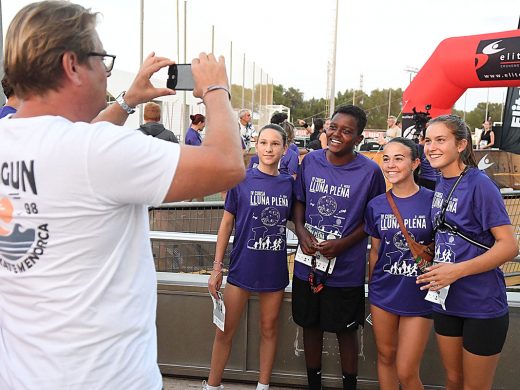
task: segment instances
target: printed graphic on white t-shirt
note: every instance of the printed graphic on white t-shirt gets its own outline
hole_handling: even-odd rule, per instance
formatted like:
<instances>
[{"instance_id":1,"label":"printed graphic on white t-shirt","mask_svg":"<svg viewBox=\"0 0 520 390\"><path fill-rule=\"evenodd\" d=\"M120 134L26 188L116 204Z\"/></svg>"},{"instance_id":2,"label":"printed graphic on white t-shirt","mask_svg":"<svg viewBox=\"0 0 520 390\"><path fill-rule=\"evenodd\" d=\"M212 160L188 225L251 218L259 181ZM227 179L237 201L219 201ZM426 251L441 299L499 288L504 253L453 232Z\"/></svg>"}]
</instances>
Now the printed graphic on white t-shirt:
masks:
<instances>
[{"instance_id":1,"label":"printed graphic on white t-shirt","mask_svg":"<svg viewBox=\"0 0 520 390\"><path fill-rule=\"evenodd\" d=\"M27 225L20 217L34 215L39 213L38 202L31 198L37 196L37 190L35 176L35 164L33 159L29 161L19 161L3 162L0 167L0 175L2 183L10 189L7 196L0 197L0 267L16 274L27 272L36 265L45 253L45 249L50 239L49 227L48 223L42 223L36 226ZM24 194L23 200L20 193Z\"/></svg>"}]
</instances>

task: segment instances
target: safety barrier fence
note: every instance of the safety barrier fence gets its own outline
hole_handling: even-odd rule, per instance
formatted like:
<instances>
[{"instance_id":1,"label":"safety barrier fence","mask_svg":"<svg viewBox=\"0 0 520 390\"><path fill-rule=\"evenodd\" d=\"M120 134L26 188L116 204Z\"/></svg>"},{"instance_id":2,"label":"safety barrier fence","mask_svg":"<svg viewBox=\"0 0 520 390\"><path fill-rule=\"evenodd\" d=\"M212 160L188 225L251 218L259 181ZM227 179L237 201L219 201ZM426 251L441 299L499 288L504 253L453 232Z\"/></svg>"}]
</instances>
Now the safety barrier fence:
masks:
<instances>
[{"instance_id":1,"label":"safety barrier fence","mask_svg":"<svg viewBox=\"0 0 520 390\"><path fill-rule=\"evenodd\" d=\"M200 274L210 274L215 256L215 246L218 230L224 209L224 201L207 201L205 202L181 202L164 204L159 207L150 209L150 222L152 249L157 271L162 272ZM520 245L520 191L511 191L503 194L503 198L514 229L515 236ZM520 256L502 266L508 286L514 290L513 286L520 285ZM298 242L292 223L288 223L288 260L289 270L292 271L294 264L294 256ZM227 269L229 264L229 256L232 246L228 245L224 260L224 268ZM233 241L233 232L229 243Z\"/></svg>"}]
</instances>

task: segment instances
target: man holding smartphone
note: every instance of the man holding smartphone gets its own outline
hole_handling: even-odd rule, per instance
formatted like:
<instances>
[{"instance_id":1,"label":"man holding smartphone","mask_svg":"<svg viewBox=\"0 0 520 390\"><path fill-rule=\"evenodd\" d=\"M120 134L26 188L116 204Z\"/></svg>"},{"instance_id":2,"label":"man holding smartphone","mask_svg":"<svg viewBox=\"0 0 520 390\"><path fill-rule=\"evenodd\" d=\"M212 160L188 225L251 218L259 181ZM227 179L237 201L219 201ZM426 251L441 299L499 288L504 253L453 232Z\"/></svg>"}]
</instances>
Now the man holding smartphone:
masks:
<instances>
[{"instance_id":1,"label":"man holding smartphone","mask_svg":"<svg viewBox=\"0 0 520 390\"><path fill-rule=\"evenodd\" d=\"M203 53L192 64L195 83L194 96L203 98L207 111L207 133L203 144L197 148L166 142L113 124L123 124L136 105L175 91L154 88L149 79L157 70L172 64L170 60L153 55L147 56L131 88L106 110L106 84L116 56L106 53L95 29L97 15L78 5L63 1L45 1L27 5L16 15L8 29L5 45L5 72L22 104L16 114L0 122L0 292L0 389L162 389L162 379L157 364L156 315L156 275L149 241L147 206L197 197L231 188L241 181L245 173L235 119L229 102L228 83L224 61Z\"/></svg>"}]
</instances>

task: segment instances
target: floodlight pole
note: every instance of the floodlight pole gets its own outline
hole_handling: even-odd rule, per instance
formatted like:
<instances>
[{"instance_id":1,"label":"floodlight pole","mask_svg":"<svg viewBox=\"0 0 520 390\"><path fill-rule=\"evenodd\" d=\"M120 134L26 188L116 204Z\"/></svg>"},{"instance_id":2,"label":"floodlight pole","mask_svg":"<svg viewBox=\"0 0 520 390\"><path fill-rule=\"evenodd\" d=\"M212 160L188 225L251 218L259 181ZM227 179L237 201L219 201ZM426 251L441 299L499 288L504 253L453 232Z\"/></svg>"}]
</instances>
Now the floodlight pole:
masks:
<instances>
[{"instance_id":1,"label":"floodlight pole","mask_svg":"<svg viewBox=\"0 0 520 390\"><path fill-rule=\"evenodd\" d=\"M335 84L336 62L337 35L338 25L338 14L339 0L336 0L335 28L334 33L334 37L332 51L330 73L330 80L331 80L329 93L330 93L329 100L330 98L329 105L329 112L328 116L330 117L334 111L335 107Z\"/></svg>"}]
</instances>

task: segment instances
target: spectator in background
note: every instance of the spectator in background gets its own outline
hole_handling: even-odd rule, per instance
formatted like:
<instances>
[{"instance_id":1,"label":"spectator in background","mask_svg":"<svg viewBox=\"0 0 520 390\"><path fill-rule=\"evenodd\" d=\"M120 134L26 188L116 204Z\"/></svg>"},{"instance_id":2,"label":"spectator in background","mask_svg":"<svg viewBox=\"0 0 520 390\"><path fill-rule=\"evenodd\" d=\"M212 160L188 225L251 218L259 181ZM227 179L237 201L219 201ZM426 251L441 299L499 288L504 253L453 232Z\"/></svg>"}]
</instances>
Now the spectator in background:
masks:
<instances>
[{"instance_id":1,"label":"spectator in background","mask_svg":"<svg viewBox=\"0 0 520 390\"><path fill-rule=\"evenodd\" d=\"M238 114L239 120L238 122L240 134L242 138L242 146L245 153L249 152L251 145L251 141L255 141L256 132L252 124L252 118L250 110L246 109L241 109Z\"/></svg>"},{"instance_id":2,"label":"spectator in background","mask_svg":"<svg viewBox=\"0 0 520 390\"><path fill-rule=\"evenodd\" d=\"M495 137L494 132L492 129L491 121L487 120L483 122L483 131L482 131L478 142L477 145L479 149L485 149L493 147L493 146L495 142Z\"/></svg>"},{"instance_id":3,"label":"spectator in background","mask_svg":"<svg viewBox=\"0 0 520 390\"><path fill-rule=\"evenodd\" d=\"M148 135L171 142L178 143L177 137L169 130L164 127L162 123L160 123L161 117L161 107L158 103L150 102L144 106L144 119L145 123L138 129L146 135Z\"/></svg>"},{"instance_id":4,"label":"spectator in background","mask_svg":"<svg viewBox=\"0 0 520 390\"><path fill-rule=\"evenodd\" d=\"M297 149L295 151L292 147L288 147L283 156L280 163L280 172L290 174L295 180L299 165L299 150L293 142L294 138L294 125L287 121L283 121L280 126L283 128L287 135L288 140L291 139L291 145Z\"/></svg>"},{"instance_id":5,"label":"spectator in background","mask_svg":"<svg viewBox=\"0 0 520 390\"><path fill-rule=\"evenodd\" d=\"M314 126L314 130L310 136L310 141L308 145L307 144L307 149L311 150L315 150L322 149L320 138L320 136L323 132L324 125L324 121L318 118L313 120ZM304 123L303 127L305 127L306 122L302 122Z\"/></svg>"},{"instance_id":6,"label":"spectator in background","mask_svg":"<svg viewBox=\"0 0 520 390\"><path fill-rule=\"evenodd\" d=\"M202 137L200 135L205 126L205 116L201 114L197 114L193 115L189 115L192 122L186 134L185 139L185 144L188 145L197 146L201 145L202 141Z\"/></svg>"},{"instance_id":7,"label":"spectator in background","mask_svg":"<svg viewBox=\"0 0 520 390\"><path fill-rule=\"evenodd\" d=\"M321 149L325 149L328 147L328 143L327 132L328 126L326 129L325 127L325 123L324 126L318 138L320 143ZM330 125L330 122L329 123Z\"/></svg>"},{"instance_id":8,"label":"spectator in background","mask_svg":"<svg viewBox=\"0 0 520 390\"><path fill-rule=\"evenodd\" d=\"M297 121L299 125L303 127L307 132L310 138L309 142L311 142L319 138L319 136L320 132L316 129L316 125L315 124L314 128L308 124L305 120L299 119Z\"/></svg>"},{"instance_id":9,"label":"spectator in background","mask_svg":"<svg viewBox=\"0 0 520 390\"><path fill-rule=\"evenodd\" d=\"M288 150L293 150L298 157L300 155L298 147L294 142L295 136L295 128L293 124L287 120L289 116L285 113L281 112L275 112L270 119L270 123L280 125L285 131L287 136Z\"/></svg>"},{"instance_id":10,"label":"spectator in background","mask_svg":"<svg viewBox=\"0 0 520 390\"><path fill-rule=\"evenodd\" d=\"M285 113L281 112L275 112L272 116L270 120L270 123L280 125L285 121L287 121L288 117L289 116Z\"/></svg>"},{"instance_id":11,"label":"spectator in background","mask_svg":"<svg viewBox=\"0 0 520 390\"><path fill-rule=\"evenodd\" d=\"M6 96L7 100L4 106L0 110L0 119L10 114L15 114L20 104L19 100L14 93L13 89L9 83L5 75L1 81L4 94Z\"/></svg>"},{"instance_id":12,"label":"spectator in background","mask_svg":"<svg viewBox=\"0 0 520 390\"><path fill-rule=\"evenodd\" d=\"M389 116L387 120L387 125L388 127L384 136L381 132L379 135L378 142L380 145L384 145L388 143L392 138L400 137L402 133L401 128L397 126L397 118L394 116Z\"/></svg>"},{"instance_id":13,"label":"spectator in background","mask_svg":"<svg viewBox=\"0 0 520 390\"><path fill-rule=\"evenodd\" d=\"M283 121L280 125L285 131L287 135L288 149L292 151L299 157L300 153L298 146L294 143L295 137L295 129L294 125L290 122L286 121Z\"/></svg>"},{"instance_id":14,"label":"spectator in background","mask_svg":"<svg viewBox=\"0 0 520 390\"><path fill-rule=\"evenodd\" d=\"M331 121L331 119L326 119L324 123L323 129L325 133L328 131Z\"/></svg>"},{"instance_id":15,"label":"spectator in background","mask_svg":"<svg viewBox=\"0 0 520 390\"><path fill-rule=\"evenodd\" d=\"M397 118L394 116L389 116L387 120L387 123L388 127L386 133L386 135L387 141L393 138L400 137L401 135L401 129L397 124Z\"/></svg>"}]
</instances>

